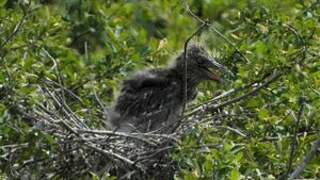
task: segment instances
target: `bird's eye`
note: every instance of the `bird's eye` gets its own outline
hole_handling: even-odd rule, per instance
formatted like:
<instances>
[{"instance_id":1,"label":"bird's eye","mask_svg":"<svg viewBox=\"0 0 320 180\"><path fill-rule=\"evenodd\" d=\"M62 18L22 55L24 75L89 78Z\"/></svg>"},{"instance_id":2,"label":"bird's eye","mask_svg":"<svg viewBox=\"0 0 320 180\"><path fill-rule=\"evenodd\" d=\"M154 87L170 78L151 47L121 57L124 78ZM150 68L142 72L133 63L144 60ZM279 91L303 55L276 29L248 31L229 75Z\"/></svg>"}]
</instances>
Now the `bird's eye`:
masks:
<instances>
[{"instance_id":1,"label":"bird's eye","mask_svg":"<svg viewBox=\"0 0 320 180\"><path fill-rule=\"evenodd\" d=\"M197 58L196 60L199 65L201 65L205 64L206 60L205 58L201 57Z\"/></svg>"}]
</instances>

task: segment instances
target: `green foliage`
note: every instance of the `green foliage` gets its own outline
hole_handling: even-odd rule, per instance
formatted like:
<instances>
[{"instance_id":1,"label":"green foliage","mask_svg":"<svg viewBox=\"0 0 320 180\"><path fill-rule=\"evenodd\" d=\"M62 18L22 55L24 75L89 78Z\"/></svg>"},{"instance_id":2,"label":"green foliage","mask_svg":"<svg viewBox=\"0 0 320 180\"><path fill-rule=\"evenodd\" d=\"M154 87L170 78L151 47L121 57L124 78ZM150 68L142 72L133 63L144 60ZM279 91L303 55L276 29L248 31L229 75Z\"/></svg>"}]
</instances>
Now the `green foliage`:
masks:
<instances>
[{"instance_id":1,"label":"green foliage","mask_svg":"<svg viewBox=\"0 0 320 180\"><path fill-rule=\"evenodd\" d=\"M82 99L82 103L70 96L65 97L68 105L77 113L87 119L92 127L102 127L101 122L95 120L102 114L97 110L99 105L95 98L95 91L103 102L111 103L122 79L126 78L135 70L147 67L157 67L166 63L168 59L182 48L185 41L200 24L185 12L183 1L176 0L150 1L112 1L94 0L90 1L76 0L61 1L43 0L35 1L15 0L0 0L0 146L11 144L22 144L28 142L28 146L18 150L22 152L16 163L20 165L33 158L41 160L56 152L55 139L49 134L42 133L30 125L32 120L21 111L36 111L35 104L46 98L39 94L45 78L58 82L62 81L65 86ZM298 128L298 144L296 148L293 165L296 166L310 148L310 143L319 136L320 120L320 53L320 2L315 0L300 1L296 0L272 1L265 0L253 1L230 1L220 0L190 1L191 9L204 19L212 20L214 26L236 45L249 60L247 63L234 48L212 31L205 31L199 39L212 50L212 54L237 74L237 79L222 85L205 83L200 88L201 92L195 104L208 100L217 94L217 89L226 90L238 87L260 79L275 69L286 72L281 78L254 96L230 107L229 112L239 114L245 111L250 113L232 118L226 118L219 125L211 127L195 127L192 133L183 139L172 155L178 163L177 179L207 179L213 177L217 179L276 179L286 172L292 138L296 124L292 114L297 114L300 106L298 102L300 98L306 99L306 106ZM301 177L308 178L320 178L320 160L317 156L306 168ZM10 165L0 157L0 171L9 174L7 170ZM226 127L232 127L246 133L246 137L239 136ZM93 173L89 175L92 179L99 179L98 175ZM37 172L36 166L33 173Z\"/></svg>"}]
</instances>

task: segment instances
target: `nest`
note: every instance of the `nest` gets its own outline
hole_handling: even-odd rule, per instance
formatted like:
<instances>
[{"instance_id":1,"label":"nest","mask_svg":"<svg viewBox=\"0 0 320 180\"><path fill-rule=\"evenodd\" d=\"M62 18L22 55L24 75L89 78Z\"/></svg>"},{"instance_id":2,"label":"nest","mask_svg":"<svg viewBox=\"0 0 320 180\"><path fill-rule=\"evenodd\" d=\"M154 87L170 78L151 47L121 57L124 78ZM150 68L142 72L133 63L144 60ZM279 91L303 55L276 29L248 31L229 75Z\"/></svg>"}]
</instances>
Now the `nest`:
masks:
<instances>
[{"instance_id":1,"label":"nest","mask_svg":"<svg viewBox=\"0 0 320 180\"><path fill-rule=\"evenodd\" d=\"M32 125L44 133L54 137L53 153L49 153L46 159L40 159L33 157L26 161L17 163L17 157L19 157L19 149L27 148L29 143L3 146L2 150L7 153L1 156L8 163L12 164L9 175L16 178L29 177L33 177L30 170L35 166L39 169L39 173L38 177L47 179L54 177L72 179L87 175L92 172L98 175L108 174L123 179L173 179L176 169L176 164L170 157L170 153L174 148L182 137L189 132L195 124L205 124L214 120L223 119L225 114L218 111L221 108L239 101L255 93L279 77L280 73L274 73L260 81L254 82L236 89L231 89L222 94L199 106L188 109L182 118L178 121L174 132L168 134L150 133L132 133L114 132L105 128L99 129L93 129L83 122L88 122L72 110L64 100L63 93L67 93L72 95L72 93L60 86L57 87L55 82L47 81L47 86L39 88L41 93L45 96L46 101L38 104L32 111L21 111L22 115L27 119L32 121ZM241 95L231 98L229 98L241 91L245 91ZM100 121L105 121L103 117Z\"/></svg>"}]
</instances>

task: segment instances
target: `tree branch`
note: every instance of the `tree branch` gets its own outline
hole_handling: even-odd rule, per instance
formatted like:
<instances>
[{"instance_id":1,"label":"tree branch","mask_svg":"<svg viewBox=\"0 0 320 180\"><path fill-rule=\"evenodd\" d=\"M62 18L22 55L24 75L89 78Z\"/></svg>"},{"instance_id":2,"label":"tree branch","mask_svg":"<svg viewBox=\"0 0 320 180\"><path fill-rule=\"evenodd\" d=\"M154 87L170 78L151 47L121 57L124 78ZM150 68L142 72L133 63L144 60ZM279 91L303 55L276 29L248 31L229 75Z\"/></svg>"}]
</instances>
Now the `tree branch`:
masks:
<instances>
[{"instance_id":1,"label":"tree branch","mask_svg":"<svg viewBox=\"0 0 320 180\"><path fill-rule=\"evenodd\" d=\"M288 180L292 180L297 178L304 169L306 166L312 159L316 153L318 148L320 147L320 138L314 142L311 148L311 149L306 155L301 163L300 163L289 177Z\"/></svg>"},{"instance_id":2,"label":"tree branch","mask_svg":"<svg viewBox=\"0 0 320 180\"><path fill-rule=\"evenodd\" d=\"M248 97L253 95L261 89L268 86L271 83L275 81L280 77L281 77L282 73L276 70L275 69L269 80L267 80L261 84L250 91L244 94L239 96L225 101L217 104L206 104L193 110L188 114L187 113L186 117L197 114L202 112L215 110L226 106L237 102Z\"/></svg>"},{"instance_id":3,"label":"tree branch","mask_svg":"<svg viewBox=\"0 0 320 180\"><path fill-rule=\"evenodd\" d=\"M304 99L300 98L299 102L300 106L300 108L297 117L293 114L293 118L296 120L293 132L292 141L291 140L290 154L288 163L288 167L287 172L285 176L286 177L288 176L290 172L292 167L292 163L295 156L295 152L296 148L298 141L297 143L298 130L300 122L300 120L304 110L304 106L305 104Z\"/></svg>"},{"instance_id":4,"label":"tree branch","mask_svg":"<svg viewBox=\"0 0 320 180\"><path fill-rule=\"evenodd\" d=\"M13 30L5 40L4 42L0 44L0 50L8 43L9 43L12 38L18 33L22 26L22 25L28 16L29 15L29 11L26 11L26 10L22 8L23 12L23 16L21 18L15 26ZM28 6L30 6L31 1L30 0Z\"/></svg>"},{"instance_id":5,"label":"tree branch","mask_svg":"<svg viewBox=\"0 0 320 180\"><path fill-rule=\"evenodd\" d=\"M192 12L190 9L188 4L186 2L185 8L188 13L195 19L202 24L206 24L208 26L209 30L211 30L217 34L225 41L235 49L237 53L239 53L242 58L243 56L243 58L247 63L250 62L248 58L241 52L239 48L237 48L237 46L225 36L211 24L203 20Z\"/></svg>"},{"instance_id":6,"label":"tree branch","mask_svg":"<svg viewBox=\"0 0 320 180\"><path fill-rule=\"evenodd\" d=\"M190 36L188 38L185 42L184 45L184 50L183 54L184 62L185 63L184 66L184 97L183 99L184 105L182 113L183 114L186 108L187 100L187 51L188 45L192 38L197 35L201 33L203 29L207 26L207 23L205 22L199 27L198 27L196 31Z\"/></svg>"}]
</instances>

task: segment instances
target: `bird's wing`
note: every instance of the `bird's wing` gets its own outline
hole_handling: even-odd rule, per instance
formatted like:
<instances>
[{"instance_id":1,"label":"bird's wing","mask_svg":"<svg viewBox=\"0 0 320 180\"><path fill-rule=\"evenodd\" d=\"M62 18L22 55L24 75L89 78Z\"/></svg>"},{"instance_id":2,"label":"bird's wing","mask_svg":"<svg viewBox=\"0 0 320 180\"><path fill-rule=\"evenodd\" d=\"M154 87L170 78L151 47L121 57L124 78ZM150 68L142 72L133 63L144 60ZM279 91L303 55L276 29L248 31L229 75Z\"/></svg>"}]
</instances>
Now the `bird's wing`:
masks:
<instances>
[{"instance_id":1,"label":"bird's wing","mask_svg":"<svg viewBox=\"0 0 320 180\"><path fill-rule=\"evenodd\" d=\"M131 122L136 125L144 124L150 121L152 121L150 125L153 126L164 121L168 120L173 114L177 114L178 109L181 104L181 88L178 83L168 78L155 75L150 76L143 76L134 77L130 80L124 81L120 96L118 98L117 104L115 108L120 113L122 117L129 117L129 119L134 119L135 122ZM145 127L146 125L142 125Z\"/></svg>"}]
</instances>

